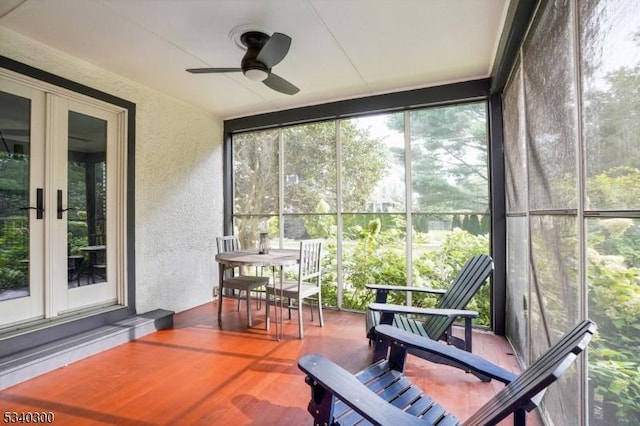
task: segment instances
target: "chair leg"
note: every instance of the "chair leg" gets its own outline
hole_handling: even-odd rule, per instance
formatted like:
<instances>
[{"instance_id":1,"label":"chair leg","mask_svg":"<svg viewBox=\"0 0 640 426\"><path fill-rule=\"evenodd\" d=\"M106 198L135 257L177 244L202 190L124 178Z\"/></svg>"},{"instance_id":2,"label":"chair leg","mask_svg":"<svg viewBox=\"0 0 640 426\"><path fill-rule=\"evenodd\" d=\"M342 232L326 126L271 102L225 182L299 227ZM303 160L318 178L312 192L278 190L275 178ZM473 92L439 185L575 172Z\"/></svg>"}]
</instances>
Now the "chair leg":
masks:
<instances>
[{"instance_id":1,"label":"chair leg","mask_svg":"<svg viewBox=\"0 0 640 426\"><path fill-rule=\"evenodd\" d=\"M304 335L303 328L303 314L302 299L298 297L298 307L297 311L298 313L298 317L299 339L303 339Z\"/></svg>"},{"instance_id":2,"label":"chair leg","mask_svg":"<svg viewBox=\"0 0 640 426\"><path fill-rule=\"evenodd\" d=\"M262 293L259 291L254 292L257 294L256 301L257 310L261 310L262 300L260 293ZM255 273L256 271L256 276L263 276L263 271L261 267L259 275L258 273L258 268L256 267Z\"/></svg>"},{"instance_id":3,"label":"chair leg","mask_svg":"<svg viewBox=\"0 0 640 426\"><path fill-rule=\"evenodd\" d=\"M265 330L269 331L270 323L270 296L268 291L266 291L265 294Z\"/></svg>"},{"instance_id":4,"label":"chair leg","mask_svg":"<svg viewBox=\"0 0 640 426\"><path fill-rule=\"evenodd\" d=\"M223 295L224 288L223 290L223 280L222 273L221 271L220 275L218 291L217 297L218 301L218 322L221 326L222 305Z\"/></svg>"},{"instance_id":5,"label":"chair leg","mask_svg":"<svg viewBox=\"0 0 640 426\"><path fill-rule=\"evenodd\" d=\"M320 325L322 328L324 325L322 308L321 295L319 291L317 300L318 304L318 313Z\"/></svg>"},{"instance_id":6,"label":"chair leg","mask_svg":"<svg viewBox=\"0 0 640 426\"><path fill-rule=\"evenodd\" d=\"M261 309L262 302L262 298L261 297L260 292L255 292L257 293L256 302L256 309L259 310Z\"/></svg>"},{"instance_id":7,"label":"chair leg","mask_svg":"<svg viewBox=\"0 0 640 426\"><path fill-rule=\"evenodd\" d=\"M247 289L246 294L246 301L247 313L248 327L252 327L251 307L250 300L251 302L251 293L250 289Z\"/></svg>"}]
</instances>

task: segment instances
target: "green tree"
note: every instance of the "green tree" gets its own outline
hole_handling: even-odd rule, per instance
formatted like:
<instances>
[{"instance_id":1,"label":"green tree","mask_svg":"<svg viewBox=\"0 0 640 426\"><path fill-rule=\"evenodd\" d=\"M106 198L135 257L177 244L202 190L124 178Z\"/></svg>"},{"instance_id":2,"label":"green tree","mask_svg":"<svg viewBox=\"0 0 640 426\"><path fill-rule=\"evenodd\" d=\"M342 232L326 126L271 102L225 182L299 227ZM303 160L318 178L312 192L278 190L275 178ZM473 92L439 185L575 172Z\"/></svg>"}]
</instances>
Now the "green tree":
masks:
<instances>
[{"instance_id":1,"label":"green tree","mask_svg":"<svg viewBox=\"0 0 640 426\"><path fill-rule=\"evenodd\" d=\"M488 181L486 103L470 103L459 105L417 110L410 114L412 142L411 147L412 169L412 189L418 194L416 207L422 211L438 212L459 211L488 211ZM404 123L401 116L391 115L388 121L389 128L398 131L403 131Z\"/></svg>"},{"instance_id":2,"label":"green tree","mask_svg":"<svg viewBox=\"0 0 640 426\"><path fill-rule=\"evenodd\" d=\"M259 215L255 217L236 218L234 225L242 247L253 247L263 218L278 214L279 180L278 169L279 157L278 130L273 130L262 131L233 135L233 174L234 196L234 213Z\"/></svg>"},{"instance_id":3,"label":"green tree","mask_svg":"<svg viewBox=\"0 0 640 426\"><path fill-rule=\"evenodd\" d=\"M381 140L374 137L368 131L358 127L354 121L342 121L341 128L342 162L348 168L349 172L343 175L342 189L343 205L343 210L349 212L364 211L376 184L384 175L392 159Z\"/></svg>"},{"instance_id":4,"label":"green tree","mask_svg":"<svg viewBox=\"0 0 640 426\"><path fill-rule=\"evenodd\" d=\"M327 215L336 211L336 181L337 177L336 132L335 122L323 122L283 128L283 171L279 165L279 136L277 130L272 130L235 135L233 163L234 177L234 210L236 214L250 214L255 216L236 219L237 234L243 246L253 246L262 218L277 215L279 195L278 191L280 175L284 178L284 212L288 214L321 212ZM341 156L345 164L356 164L343 179L342 185L345 211L363 211L374 188L374 184L384 175L389 159L382 143L367 131L357 127L355 122L342 121L340 125L342 151ZM269 229L271 233L278 232L277 227ZM324 227L331 225L325 222Z\"/></svg>"},{"instance_id":5,"label":"green tree","mask_svg":"<svg viewBox=\"0 0 640 426\"><path fill-rule=\"evenodd\" d=\"M455 228L459 228L462 229L462 222L459 215L455 214L457 215L453 215L451 229L454 230Z\"/></svg>"},{"instance_id":6,"label":"green tree","mask_svg":"<svg viewBox=\"0 0 640 426\"><path fill-rule=\"evenodd\" d=\"M480 235L482 232L480 221L477 215L474 214L469 216L468 228L467 231L473 235Z\"/></svg>"},{"instance_id":7,"label":"green tree","mask_svg":"<svg viewBox=\"0 0 640 426\"><path fill-rule=\"evenodd\" d=\"M614 167L637 167L640 162L640 151L637 147L640 141L640 84L640 65L632 68L622 68L608 74L605 79L606 89L588 92L585 115L586 119L587 162L589 175L593 176Z\"/></svg>"}]
</instances>

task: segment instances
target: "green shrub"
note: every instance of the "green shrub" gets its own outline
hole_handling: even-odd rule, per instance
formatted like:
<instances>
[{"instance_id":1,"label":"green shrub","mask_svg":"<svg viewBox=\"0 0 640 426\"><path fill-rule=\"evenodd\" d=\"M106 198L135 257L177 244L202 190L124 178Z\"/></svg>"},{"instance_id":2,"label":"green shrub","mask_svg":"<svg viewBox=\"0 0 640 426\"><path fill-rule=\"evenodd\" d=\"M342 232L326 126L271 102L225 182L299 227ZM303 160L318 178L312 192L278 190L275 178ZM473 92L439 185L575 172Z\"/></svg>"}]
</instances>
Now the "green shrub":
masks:
<instances>
[{"instance_id":1,"label":"green shrub","mask_svg":"<svg viewBox=\"0 0 640 426\"><path fill-rule=\"evenodd\" d=\"M414 260L414 265L425 286L437 288L448 288L468 259L479 254L487 253L489 249L489 241L486 235L473 235L466 231L457 228L446 236L441 246L438 250L427 251L416 260ZM484 284L466 308L480 312L474 323L481 325L490 325L490 308L489 285ZM433 307L438 300L433 297L414 294L413 302L415 306Z\"/></svg>"},{"instance_id":2,"label":"green shrub","mask_svg":"<svg viewBox=\"0 0 640 426\"><path fill-rule=\"evenodd\" d=\"M637 424L640 420L640 361L637 355L637 349L640 345L640 268L635 267L627 268L623 256L602 255L592 249L588 253L589 263L588 271L589 291L589 316L598 326L598 334L590 348L589 373L595 394L599 395L605 404L615 406L615 415L621 423Z\"/></svg>"},{"instance_id":3,"label":"green shrub","mask_svg":"<svg viewBox=\"0 0 640 426\"><path fill-rule=\"evenodd\" d=\"M407 285L406 258L406 239L403 231L404 223L395 223L385 230L380 219L370 220L366 226L357 225L350 228L347 233L356 243L351 255L344 258L342 267L344 275L343 308L364 311L375 295L366 288L366 284L375 283L391 285ZM428 250L413 260L413 285L440 288L447 288L467 260L474 255L488 252L488 236L475 236L466 231L457 229L447 234L438 250ZM323 275L323 300L330 305L337 304L336 275L336 255L335 244L326 245L326 257ZM485 285L469 304L469 309L478 310L480 315L476 323L488 326L490 317L488 285ZM413 294L413 302L415 306L432 307L438 302L435 297ZM401 293L391 293L388 301L392 303L405 303L405 296ZM425 243L429 241L428 234L416 233L413 241Z\"/></svg>"},{"instance_id":4,"label":"green shrub","mask_svg":"<svg viewBox=\"0 0 640 426\"><path fill-rule=\"evenodd\" d=\"M23 287L28 285L28 263L24 263L29 257L28 251L29 247L29 236L27 219L20 217L13 217L4 221L0 232L0 290L13 289Z\"/></svg>"}]
</instances>

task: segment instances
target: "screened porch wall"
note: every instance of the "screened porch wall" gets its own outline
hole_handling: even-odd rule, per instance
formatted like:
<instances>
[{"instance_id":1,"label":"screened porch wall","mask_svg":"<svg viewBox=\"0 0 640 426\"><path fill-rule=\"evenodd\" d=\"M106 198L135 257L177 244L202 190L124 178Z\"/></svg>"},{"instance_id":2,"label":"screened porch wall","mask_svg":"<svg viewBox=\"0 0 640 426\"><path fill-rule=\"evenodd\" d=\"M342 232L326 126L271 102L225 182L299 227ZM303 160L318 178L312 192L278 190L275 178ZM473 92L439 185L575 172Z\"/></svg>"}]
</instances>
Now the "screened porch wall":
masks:
<instances>
[{"instance_id":1,"label":"screened porch wall","mask_svg":"<svg viewBox=\"0 0 640 426\"><path fill-rule=\"evenodd\" d=\"M254 248L260 232L269 232L272 247L295 247L297 241L307 238L322 238L325 242L326 263L323 276L323 302L340 308L363 310L374 295L364 287L370 283L426 286L448 285L467 258L479 253L489 253L489 205L487 101L481 100L381 114L376 114L232 134L233 233L239 236L243 248ZM488 285L479 294L481 316L478 322L488 326L490 320Z\"/></svg>"},{"instance_id":2,"label":"screened porch wall","mask_svg":"<svg viewBox=\"0 0 640 426\"><path fill-rule=\"evenodd\" d=\"M507 334L520 358L527 365L583 317L589 317L598 324L599 336L590 346L587 360L548 391L545 400L545 411L555 424L615 425L640 423L640 364L635 350L640 344L640 98L640 3L630 1L542 1L522 46L503 97L507 226Z\"/></svg>"}]
</instances>

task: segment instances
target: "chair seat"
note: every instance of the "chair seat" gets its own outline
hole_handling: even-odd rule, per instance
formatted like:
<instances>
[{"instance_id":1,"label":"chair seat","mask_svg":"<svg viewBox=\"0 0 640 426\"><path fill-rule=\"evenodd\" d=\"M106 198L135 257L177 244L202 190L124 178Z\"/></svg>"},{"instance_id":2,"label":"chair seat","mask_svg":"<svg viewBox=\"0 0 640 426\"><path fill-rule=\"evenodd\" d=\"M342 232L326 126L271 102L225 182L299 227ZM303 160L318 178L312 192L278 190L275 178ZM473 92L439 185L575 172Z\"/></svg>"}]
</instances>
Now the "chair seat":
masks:
<instances>
[{"instance_id":1,"label":"chair seat","mask_svg":"<svg viewBox=\"0 0 640 426\"><path fill-rule=\"evenodd\" d=\"M252 276L248 276L242 275L224 279L224 287L233 289L238 290L250 290L262 286L266 286L269 282L269 277Z\"/></svg>"},{"instance_id":2,"label":"chair seat","mask_svg":"<svg viewBox=\"0 0 640 426\"><path fill-rule=\"evenodd\" d=\"M275 284L271 283L266 286L267 293L272 295L279 296L281 295L286 298L298 298L298 282L294 281L285 281L282 285L282 293L279 282ZM318 293L318 287L313 284L302 284L300 287L300 294L303 299Z\"/></svg>"},{"instance_id":3,"label":"chair seat","mask_svg":"<svg viewBox=\"0 0 640 426\"><path fill-rule=\"evenodd\" d=\"M392 406L402 411L393 411L396 423L409 425L418 424L423 426L430 425L438 425L457 426L461 424L459 420L431 398L399 371L392 369L388 359L381 360L351 377L347 371L338 368L325 358L315 354L311 354L300 359L299 366L304 372L308 371L312 374L318 371L323 372L333 370L340 372L340 381L353 381L353 388L362 389L355 384L354 378L371 391L369 398L380 398L380 401L372 401L379 407ZM346 402L335 398L333 414L334 424L342 426L363 424L363 416L349 406Z\"/></svg>"},{"instance_id":4,"label":"chair seat","mask_svg":"<svg viewBox=\"0 0 640 426\"><path fill-rule=\"evenodd\" d=\"M431 337L425 328L423 322L413 319L403 315L394 315L392 325L403 330L410 332L423 337L431 338ZM367 329L372 331L368 337L371 339L375 339L375 334L374 330L376 326L380 324L380 312L367 309L366 315Z\"/></svg>"}]
</instances>

